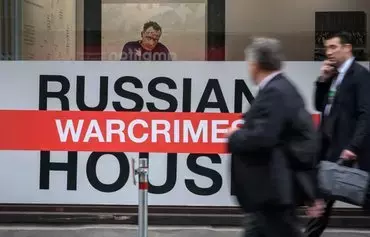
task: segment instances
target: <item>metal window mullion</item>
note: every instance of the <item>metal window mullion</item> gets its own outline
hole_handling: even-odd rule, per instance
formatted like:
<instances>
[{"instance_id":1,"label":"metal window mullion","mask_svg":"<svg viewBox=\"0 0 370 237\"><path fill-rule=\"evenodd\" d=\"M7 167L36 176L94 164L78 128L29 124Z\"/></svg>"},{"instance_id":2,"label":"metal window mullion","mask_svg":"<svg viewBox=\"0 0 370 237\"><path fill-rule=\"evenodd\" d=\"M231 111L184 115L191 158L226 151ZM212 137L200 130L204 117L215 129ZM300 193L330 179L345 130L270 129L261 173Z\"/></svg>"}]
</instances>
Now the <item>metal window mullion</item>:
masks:
<instances>
[{"instance_id":1,"label":"metal window mullion","mask_svg":"<svg viewBox=\"0 0 370 237\"><path fill-rule=\"evenodd\" d=\"M14 20L12 20L12 40L13 48L12 46L13 58L15 60L20 60L21 58L21 48L22 18L22 0L13 0L12 12L14 17Z\"/></svg>"},{"instance_id":2,"label":"metal window mullion","mask_svg":"<svg viewBox=\"0 0 370 237\"><path fill-rule=\"evenodd\" d=\"M0 1L0 60L3 60L3 54L4 56L3 47L4 49L3 43L4 39L3 41L4 35L4 21L5 23L4 16L4 1Z\"/></svg>"},{"instance_id":3,"label":"metal window mullion","mask_svg":"<svg viewBox=\"0 0 370 237\"><path fill-rule=\"evenodd\" d=\"M4 32L3 30L4 36L4 49L3 53L4 52L3 56L4 56L3 60L9 60L10 54L10 32L9 28L10 24L10 17L9 10L10 12L9 6L10 1L8 0L3 0L4 6L3 4L4 20Z\"/></svg>"}]
</instances>

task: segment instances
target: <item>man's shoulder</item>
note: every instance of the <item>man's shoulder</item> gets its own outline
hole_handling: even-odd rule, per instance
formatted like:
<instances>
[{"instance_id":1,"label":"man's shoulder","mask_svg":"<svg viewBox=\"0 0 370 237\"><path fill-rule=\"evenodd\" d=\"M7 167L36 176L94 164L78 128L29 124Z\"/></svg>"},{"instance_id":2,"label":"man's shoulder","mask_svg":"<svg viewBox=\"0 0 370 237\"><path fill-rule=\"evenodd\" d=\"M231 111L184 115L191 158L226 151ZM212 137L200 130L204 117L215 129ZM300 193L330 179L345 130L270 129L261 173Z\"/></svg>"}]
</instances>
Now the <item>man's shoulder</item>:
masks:
<instances>
[{"instance_id":1,"label":"man's shoulder","mask_svg":"<svg viewBox=\"0 0 370 237\"><path fill-rule=\"evenodd\" d=\"M157 49L159 50L163 50L168 51L168 49L165 45L160 42L158 42L156 46Z\"/></svg>"},{"instance_id":2,"label":"man's shoulder","mask_svg":"<svg viewBox=\"0 0 370 237\"><path fill-rule=\"evenodd\" d=\"M130 42L126 42L124 45L124 47L129 48L133 48L141 46L140 45L139 41L128 41Z\"/></svg>"},{"instance_id":3,"label":"man's shoulder","mask_svg":"<svg viewBox=\"0 0 370 237\"><path fill-rule=\"evenodd\" d=\"M284 73L281 73L277 75L270 81L269 86L271 88L279 89L280 90L287 90L295 88L295 87L289 79Z\"/></svg>"},{"instance_id":4,"label":"man's shoulder","mask_svg":"<svg viewBox=\"0 0 370 237\"><path fill-rule=\"evenodd\" d=\"M369 73L369 62L365 62L368 64L366 66L357 61L355 61L354 60L353 65L352 67L355 72Z\"/></svg>"},{"instance_id":5,"label":"man's shoulder","mask_svg":"<svg viewBox=\"0 0 370 237\"><path fill-rule=\"evenodd\" d=\"M277 76L276 80L272 80L269 87L271 91L274 91L281 96L281 97L286 99L290 103L301 102L301 96L297 87L284 73L282 73Z\"/></svg>"},{"instance_id":6,"label":"man's shoulder","mask_svg":"<svg viewBox=\"0 0 370 237\"><path fill-rule=\"evenodd\" d=\"M275 76L264 86L264 88L260 91L259 95L264 96L269 96L267 97L276 96L281 96L287 92L289 87L288 85L289 83L287 79L284 75L280 74Z\"/></svg>"},{"instance_id":7,"label":"man's shoulder","mask_svg":"<svg viewBox=\"0 0 370 237\"><path fill-rule=\"evenodd\" d=\"M353 72L352 75L353 78L356 83L360 83L360 84L364 82L365 79L365 81L370 80L370 75L369 68L360 63L356 61L354 61L352 67Z\"/></svg>"}]
</instances>

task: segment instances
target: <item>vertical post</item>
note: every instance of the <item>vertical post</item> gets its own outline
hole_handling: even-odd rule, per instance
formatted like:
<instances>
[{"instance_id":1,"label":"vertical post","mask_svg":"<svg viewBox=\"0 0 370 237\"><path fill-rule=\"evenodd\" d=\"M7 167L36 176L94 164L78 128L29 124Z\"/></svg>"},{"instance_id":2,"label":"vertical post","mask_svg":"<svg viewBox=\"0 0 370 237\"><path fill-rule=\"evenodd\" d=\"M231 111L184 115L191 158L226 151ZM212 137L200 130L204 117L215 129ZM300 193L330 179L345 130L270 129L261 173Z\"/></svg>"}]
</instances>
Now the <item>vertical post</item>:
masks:
<instances>
[{"instance_id":1,"label":"vertical post","mask_svg":"<svg viewBox=\"0 0 370 237\"><path fill-rule=\"evenodd\" d=\"M0 4L0 36L0 60L3 60L5 55L4 50L3 44L5 32L4 26L5 24L4 7L4 1L1 1Z\"/></svg>"},{"instance_id":2,"label":"vertical post","mask_svg":"<svg viewBox=\"0 0 370 237\"><path fill-rule=\"evenodd\" d=\"M3 41L4 39L3 46L4 46L3 51L3 60L9 60L11 59L10 54L11 56L10 50L11 52L10 42L10 23L11 19L10 14L10 5L9 0L4 0L3 3L3 7L4 13L3 17L4 25L3 24L4 28L2 34L4 33L4 36Z\"/></svg>"},{"instance_id":3,"label":"vertical post","mask_svg":"<svg viewBox=\"0 0 370 237\"><path fill-rule=\"evenodd\" d=\"M207 51L206 53L207 61L225 61L225 14L226 0L208 0L207 3Z\"/></svg>"},{"instance_id":4,"label":"vertical post","mask_svg":"<svg viewBox=\"0 0 370 237\"><path fill-rule=\"evenodd\" d=\"M89 60L101 61L101 40L102 30L101 32L102 24L102 0L84 0L84 19L83 23L84 29L84 34L83 38L84 42L84 60L88 61Z\"/></svg>"},{"instance_id":5,"label":"vertical post","mask_svg":"<svg viewBox=\"0 0 370 237\"><path fill-rule=\"evenodd\" d=\"M21 54L22 40L21 42L22 36L22 26L23 22L22 9L23 5L21 0L13 0L12 3L12 18L13 18L11 22L12 24L12 36L11 40L12 44L12 59L15 60L20 60L22 59Z\"/></svg>"},{"instance_id":6,"label":"vertical post","mask_svg":"<svg viewBox=\"0 0 370 237\"><path fill-rule=\"evenodd\" d=\"M135 175L138 175L139 183L139 192L138 215L138 237L148 237L148 186L149 188L148 179L148 157L140 157L139 160L139 165L138 169L135 169L135 162L133 158L132 160L133 178L134 185L136 185L136 180Z\"/></svg>"},{"instance_id":7,"label":"vertical post","mask_svg":"<svg viewBox=\"0 0 370 237\"><path fill-rule=\"evenodd\" d=\"M138 237L147 237L148 235L148 181L148 158L139 158L139 194L138 223L139 231L138 233Z\"/></svg>"}]
</instances>

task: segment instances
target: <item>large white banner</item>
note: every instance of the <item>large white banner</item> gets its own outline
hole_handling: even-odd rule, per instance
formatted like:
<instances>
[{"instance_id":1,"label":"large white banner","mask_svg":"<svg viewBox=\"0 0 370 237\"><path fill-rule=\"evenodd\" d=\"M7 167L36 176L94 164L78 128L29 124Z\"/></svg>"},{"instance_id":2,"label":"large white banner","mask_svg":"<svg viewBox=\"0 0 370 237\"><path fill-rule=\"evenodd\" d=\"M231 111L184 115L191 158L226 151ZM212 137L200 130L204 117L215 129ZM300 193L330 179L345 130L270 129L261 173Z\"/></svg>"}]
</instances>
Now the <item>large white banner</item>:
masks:
<instances>
[{"instance_id":1,"label":"large white banner","mask_svg":"<svg viewBox=\"0 0 370 237\"><path fill-rule=\"evenodd\" d=\"M138 187L133 184L130 159L136 159L140 156L149 156L149 179L150 183L149 205L230 206L236 205L230 189L229 168L229 155L224 151L225 141L222 135L226 127L237 125L240 114L248 109L250 97L256 94L256 88L249 79L246 62L50 62L12 62L2 61L0 65L1 76L0 99L0 155L2 162L0 169L0 203L81 204L106 204L135 205L138 201ZM320 62L286 62L285 69L287 75L300 90L306 101L307 108L314 114L312 95L315 81L319 73Z\"/></svg>"}]
</instances>

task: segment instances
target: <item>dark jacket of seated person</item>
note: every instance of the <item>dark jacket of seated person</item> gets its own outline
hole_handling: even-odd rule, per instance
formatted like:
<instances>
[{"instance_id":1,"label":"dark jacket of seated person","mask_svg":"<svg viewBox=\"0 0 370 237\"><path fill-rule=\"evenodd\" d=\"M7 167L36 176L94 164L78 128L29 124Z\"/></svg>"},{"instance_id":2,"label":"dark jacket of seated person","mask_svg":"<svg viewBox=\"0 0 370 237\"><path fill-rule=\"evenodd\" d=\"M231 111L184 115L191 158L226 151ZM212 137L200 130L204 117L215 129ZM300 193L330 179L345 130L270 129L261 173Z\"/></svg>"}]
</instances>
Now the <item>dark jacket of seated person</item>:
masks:
<instances>
[{"instance_id":1,"label":"dark jacket of seated person","mask_svg":"<svg viewBox=\"0 0 370 237\"><path fill-rule=\"evenodd\" d=\"M141 43L141 41L132 41L125 44L122 50L121 61L171 61L172 59L169 51L166 46L159 42L156 45L152 50L148 50L143 47Z\"/></svg>"}]
</instances>

